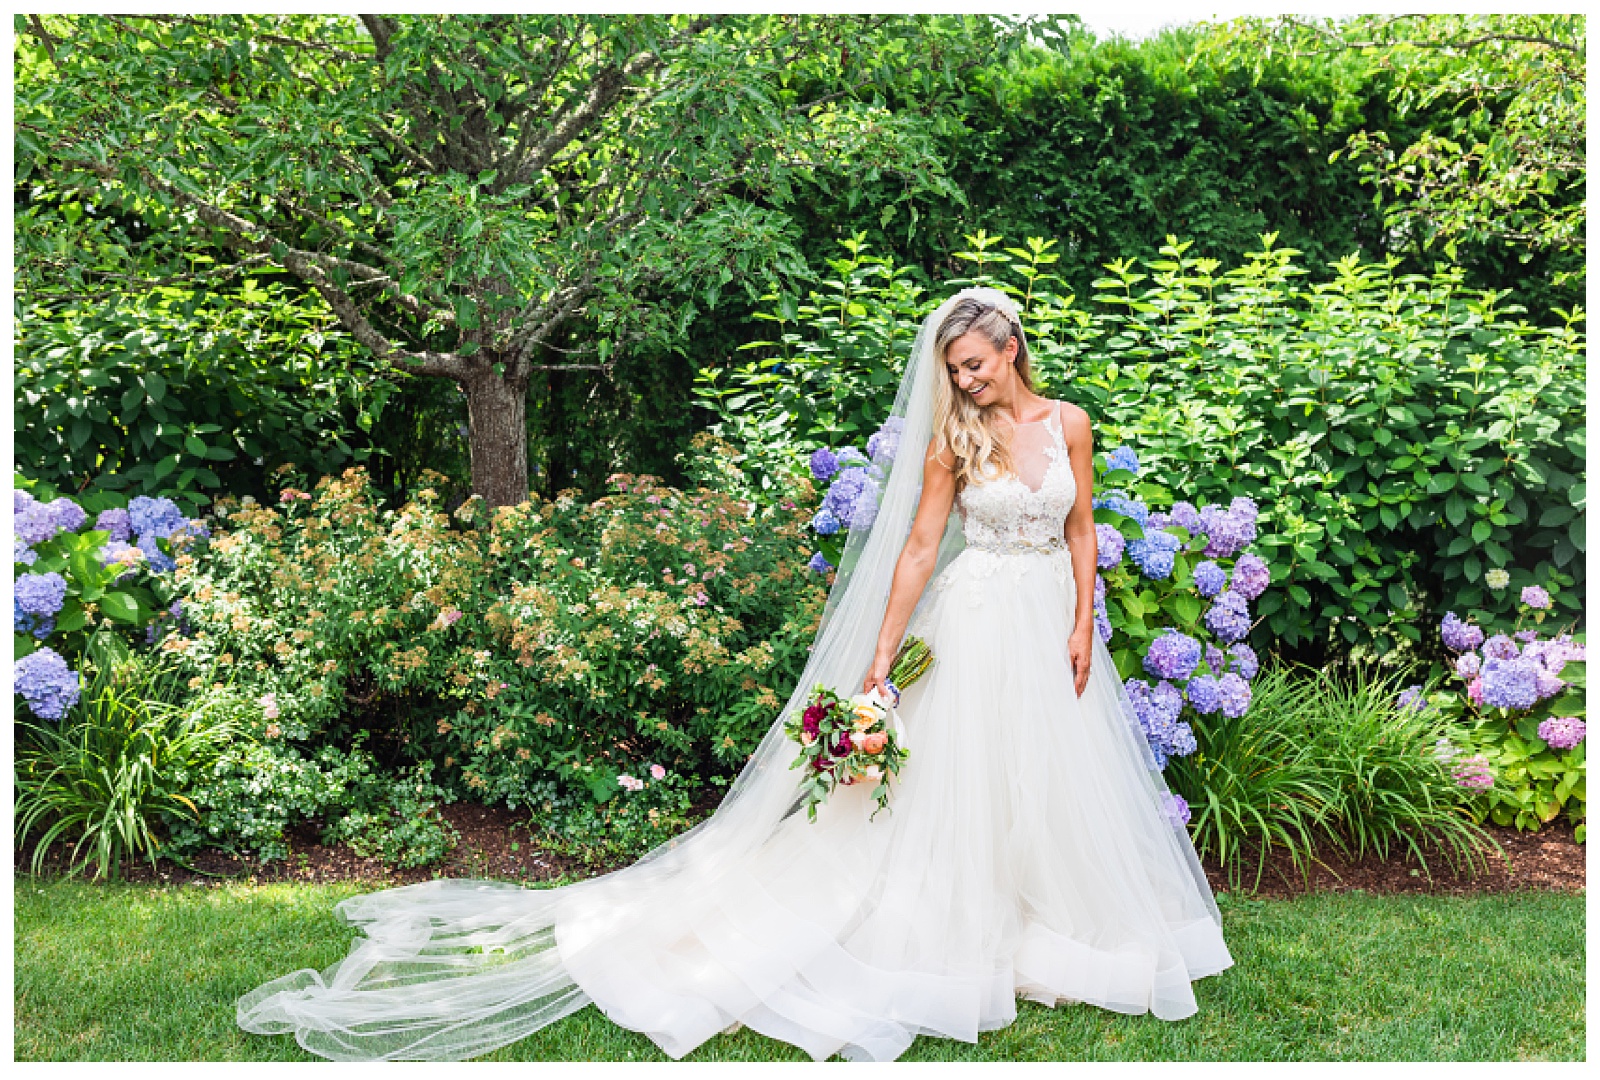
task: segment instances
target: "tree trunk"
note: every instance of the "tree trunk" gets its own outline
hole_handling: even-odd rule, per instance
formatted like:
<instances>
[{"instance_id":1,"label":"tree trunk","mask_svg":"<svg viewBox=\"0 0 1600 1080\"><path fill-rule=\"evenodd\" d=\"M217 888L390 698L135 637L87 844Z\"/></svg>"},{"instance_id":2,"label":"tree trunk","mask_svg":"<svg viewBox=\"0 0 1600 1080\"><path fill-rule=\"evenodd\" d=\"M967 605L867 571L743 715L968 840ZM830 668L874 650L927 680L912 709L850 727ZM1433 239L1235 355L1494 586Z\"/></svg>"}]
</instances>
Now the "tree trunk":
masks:
<instances>
[{"instance_id":1,"label":"tree trunk","mask_svg":"<svg viewBox=\"0 0 1600 1080\"><path fill-rule=\"evenodd\" d=\"M473 491L491 506L515 505L527 500L529 496L527 453L526 407L527 388L525 379L513 380L496 375L489 359L485 358L482 367L473 371L463 382L469 413L469 440Z\"/></svg>"}]
</instances>

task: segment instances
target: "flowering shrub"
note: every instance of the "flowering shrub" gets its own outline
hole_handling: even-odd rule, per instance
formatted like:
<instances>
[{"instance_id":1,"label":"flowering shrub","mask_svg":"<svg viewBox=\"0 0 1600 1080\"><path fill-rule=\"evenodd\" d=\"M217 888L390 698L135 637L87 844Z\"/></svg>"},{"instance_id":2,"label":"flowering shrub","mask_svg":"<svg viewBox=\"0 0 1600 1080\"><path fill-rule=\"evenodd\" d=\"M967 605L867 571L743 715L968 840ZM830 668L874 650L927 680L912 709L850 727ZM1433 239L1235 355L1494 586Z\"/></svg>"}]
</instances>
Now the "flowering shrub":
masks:
<instances>
[{"instance_id":1,"label":"flowering shrub","mask_svg":"<svg viewBox=\"0 0 1600 1080\"><path fill-rule=\"evenodd\" d=\"M1451 766L1457 783L1475 793L1471 803L1478 819L1532 831L1565 811L1582 841L1586 829L1585 698L1586 647L1568 632L1545 638L1539 629L1552 605L1548 591L1535 584L1521 589L1522 610L1512 633L1485 634L1483 629L1449 611L1440 624L1441 641L1455 655L1450 674L1457 688L1425 697L1420 687L1408 688L1406 702L1420 708L1436 706L1457 724L1458 737L1441 741L1436 754ZM1531 613L1533 626L1521 626Z\"/></svg>"},{"instance_id":2,"label":"flowering shrub","mask_svg":"<svg viewBox=\"0 0 1600 1080\"><path fill-rule=\"evenodd\" d=\"M849 530L869 528L874 519L889 467L898 448L904 418L892 415L867 441L866 453L849 445L836 452L828 447L817 448L810 456L808 462L813 478L829 485L819 508L810 523L817 549L807 564L808 569L823 575L839 566Z\"/></svg>"},{"instance_id":3,"label":"flowering shrub","mask_svg":"<svg viewBox=\"0 0 1600 1080\"><path fill-rule=\"evenodd\" d=\"M541 813L535 817L535 827L543 844L555 853L575 858L592 867L607 867L631 861L682 833L709 812L706 795L727 784L725 777L712 777L708 785L698 784L688 777L656 763L649 765L638 778L626 773L616 776L622 792L603 803L556 796L539 805Z\"/></svg>"},{"instance_id":4,"label":"flowering shrub","mask_svg":"<svg viewBox=\"0 0 1600 1080\"><path fill-rule=\"evenodd\" d=\"M1235 720L1250 709L1252 680L1260 664L1246 640L1252 624L1249 606L1270 584L1270 568L1262 559L1243 550L1256 540L1257 505L1247 497L1235 497L1227 507L1200 507L1178 500L1168 512L1151 512L1146 503L1126 490L1102 485L1136 479L1140 467L1131 447L1119 446L1099 460L1094 503L1098 556L1093 608L1096 630L1110 649L1159 768L1171 758L1191 754L1200 746L1191 721L1183 719L1186 707L1194 721L1212 714ZM1146 484L1142 489L1159 494L1160 488Z\"/></svg>"},{"instance_id":5,"label":"flowering shrub","mask_svg":"<svg viewBox=\"0 0 1600 1080\"><path fill-rule=\"evenodd\" d=\"M761 738L801 668L826 595L823 586L796 569L812 492L806 487L772 507L730 495L724 447L702 438L694 468L702 486L681 492L646 476L614 475L609 495L585 504L574 492L491 511L474 499L447 515L426 487L399 509L380 508L361 469L320 480L311 491L287 485L274 507L224 498L216 504L217 534L204 561L180 554L175 572L192 636L169 636L160 647L186 657L197 673L224 673L259 708L252 726L259 739L314 748L344 727L355 713L392 719L374 734L412 758L438 762L437 782L472 799L516 806L609 801L654 763L703 777L738 768Z\"/></svg>"},{"instance_id":6,"label":"flowering shrub","mask_svg":"<svg viewBox=\"0 0 1600 1080\"><path fill-rule=\"evenodd\" d=\"M187 519L171 500L136 497L125 507L117 504L121 497L104 491L86 498L83 503L103 507L91 525L90 511L71 498L53 495L48 488L37 484L32 491L14 488L14 654L19 660L13 686L35 717L59 721L78 695L78 676L73 667L94 630L121 625L126 631L153 633L158 623L170 618L175 624L179 610L163 607L171 586L161 577L175 565L174 555L208 534L204 523Z\"/></svg>"}]
</instances>

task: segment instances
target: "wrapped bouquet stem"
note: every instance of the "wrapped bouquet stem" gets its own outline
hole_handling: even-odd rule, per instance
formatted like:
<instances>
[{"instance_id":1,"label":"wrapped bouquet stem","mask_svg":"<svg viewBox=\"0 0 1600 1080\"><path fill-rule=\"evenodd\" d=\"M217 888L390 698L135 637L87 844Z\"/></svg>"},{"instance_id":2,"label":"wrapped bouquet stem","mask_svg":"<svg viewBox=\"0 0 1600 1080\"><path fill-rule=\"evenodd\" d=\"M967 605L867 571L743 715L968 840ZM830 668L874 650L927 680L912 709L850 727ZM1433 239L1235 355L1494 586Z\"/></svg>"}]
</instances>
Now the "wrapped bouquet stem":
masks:
<instances>
[{"instance_id":1,"label":"wrapped bouquet stem","mask_svg":"<svg viewBox=\"0 0 1600 1080\"><path fill-rule=\"evenodd\" d=\"M815 687L804 712L786 723L786 733L801 746L801 752L790 767L802 769L801 789L809 820L816 820L817 808L825 802L836 787L874 781L871 797L879 804L875 814L888 806L891 780L907 757L904 732L896 711L900 692L925 674L934 658L921 638L907 638L891 666L888 682L894 698L885 701L875 688L867 693L846 697L820 684Z\"/></svg>"}]
</instances>

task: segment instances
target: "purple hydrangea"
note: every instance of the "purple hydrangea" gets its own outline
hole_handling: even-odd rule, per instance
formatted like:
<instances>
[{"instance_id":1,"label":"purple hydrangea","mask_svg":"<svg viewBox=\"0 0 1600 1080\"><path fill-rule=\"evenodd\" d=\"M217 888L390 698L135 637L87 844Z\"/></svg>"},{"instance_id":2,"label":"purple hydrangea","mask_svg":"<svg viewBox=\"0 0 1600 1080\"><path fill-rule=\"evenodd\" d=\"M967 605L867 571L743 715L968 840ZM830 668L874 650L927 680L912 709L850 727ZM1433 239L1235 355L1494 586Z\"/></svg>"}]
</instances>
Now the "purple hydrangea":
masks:
<instances>
[{"instance_id":1,"label":"purple hydrangea","mask_svg":"<svg viewBox=\"0 0 1600 1080\"><path fill-rule=\"evenodd\" d=\"M1191 536L1200 534L1203 530L1200 515L1194 506L1186 501L1180 501L1173 504L1169 515L1172 522L1184 528L1190 532Z\"/></svg>"},{"instance_id":2,"label":"purple hydrangea","mask_svg":"<svg viewBox=\"0 0 1600 1080\"><path fill-rule=\"evenodd\" d=\"M1207 674L1195 676L1186 684L1185 691L1190 705L1201 715L1207 715L1218 711L1222 705L1222 698L1220 686L1216 677Z\"/></svg>"},{"instance_id":3,"label":"purple hydrangea","mask_svg":"<svg viewBox=\"0 0 1600 1080\"><path fill-rule=\"evenodd\" d=\"M1104 605L1107 595L1107 586L1103 577L1097 572L1094 579L1094 588L1093 597L1096 604Z\"/></svg>"},{"instance_id":4,"label":"purple hydrangea","mask_svg":"<svg viewBox=\"0 0 1600 1080\"><path fill-rule=\"evenodd\" d=\"M819 448L813 452L810 458L810 468L813 476L816 480L826 482L839 470L839 464L837 458L828 448Z\"/></svg>"},{"instance_id":5,"label":"purple hydrangea","mask_svg":"<svg viewBox=\"0 0 1600 1080\"><path fill-rule=\"evenodd\" d=\"M1152 512L1148 516L1145 526L1146 533L1163 530L1173 523L1170 514L1165 512Z\"/></svg>"},{"instance_id":6,"label":"purple hydrangea","mask_svg":"<svg viewBox=\"0 0 1600 1080\"><path fill-rule=\"evenodd\" d=\"M1464 680L1469 681L1479 675L1482 660L1476 652L1464 652L1457 658L1455 668L1457 675Z\"/></svg>"},{"instance_id":7,"label":"purple hydrangea","mask_svg":"<svg viewBox=\"0 0 1600 1080\"><path fill-rule=\"evenodd\" d=\"M1167 748L1168 756L1187 756L1197 750L1197 741L1194 735L1192 727L1186 722L1175 723Z\"/></svg>"},{"instance_id":8,"label":"purple hydrangea","mask_svg":"<svg viewBox=\"0 0 1600 1080\"><path fill-rule=\"evenodd\" d=\"M1567 683L1547 670L1542 664L1534 663L1525 658L1525 662L1533 663L1533 668L1535 675L1535 691L1538 698L1543 700L1553 696L1566 688Z\"/></svg>"},{"instance_id":9,"label":"purple hydrangea","mask_svg":"<svg viewBox=\"0 0 1600 1080\"><path fill-rule=\"evenodd\" d=\"M66 497L59 497L47 505L60 531L74 532L86 522L88 515L76 502Z\"/></svg>"},{"instance_id":10,"label":"purple hydrangea","mask_svg":"<svg viewBox=\"0 0 1600 1080\"><path fill-rule=\"evenodd\" d=\"M1551 596L1543 587L1535 585L1525 586L1521 591L1521 602L1531 608L1538 610L1543 610L1551 608Z\"/></svg>"},{"instance_id":11,"label":"purple hydrangea","mask_svg":"<svg viewBox=\"0 0 1600 1080\"><path fill-rule=\"evenodd\" d=\"M1200 641L1169 627L1165 632L1152 641L1143 659L1144 670L1159 678L1180 682L1191 678L1201 659Z\"/></svg>"},{"instance_id":12,"label":"purple hydrangea","mask_svg":"<svg viewBox=\"0 0 1600 1080\"><path fill-rule=\"evenodd\" d=\"M14 497L14 516L20 514L30 505L34 502L33 496L25 490L21 489L14 489L13 493Z\"/></svg>"},{"instance_id":13,"label":"purple hydrangea","mask_svg":"<svg viewBox=\"0 0 1600 1080\"><path fill-rule=\"evenodd\" d=\"M1428 703L1422 692L1423 687L1419 684L1415 684L1402 690L1398 696L1396 704L1400 711L1414 710L1419 712L1424 710L1428 707Z\"/></svg>"},{"instance_id":14,"label":"purple hydrangea","mask_svg":"<svg viewBox=\"0 0 1600 1080\"><path fill-rule=\"evenodd\" d=\"M153 498L146 496L138 496L131 500L127 508L132 529L141 539L141 545L144 537L165 538L185 523L185 517L173 501L166 498Z\"/></svg>"},{"instance_id":15,"label":"purple hydrangea","mask_svg":"<svg viewBox=\"0 0 1600 1080\"><path fill-rule=\"evenodd\" d=\"M1168 578L1174 569L1176 553L1182 543L1171 533L1157 531L1148 533L1144 537L1128 542L1127 554L1144 576L1153 580L1162 580Z\"/></svg>"},{"instance_id":16,"label":"purple hydrangea","mask_svg":"<svg viewBox=\"0 0 1600 1080\"><path fill-rule=\"evenodd\" d=\"M1458 652L1466 652L1477 648L1484 640L1483 631L1475 625L1463 622L1452 612L1447 612L1442 621L1440 629L1442 642L1449 648Z\"/></svg>"},{"instance_id":17,"label":"purple hydrangea","mask_svg":"<svg viewBox=\"0 0 1600 1080\"><path fill-rule=\"evenodd\" d=\"M38 553L29 548L21 537L14 537L14 563L19 563L32 566L38 560Z\"/></svg>"},{"instance_id":18,"label":"purple hydrangea","mask_svg":"<svg viewBox=\"0 0 1600 1080\"><path fill-rule=\"evenodd\" d=\"M1204 621L1208 628L1224 643L1240 642L1250 631L1251 620L1247 599L1230 589L1219 594L1205 614Z\"/></svg>"},{"instance_id":19,"label":"purple hydrangea","mask_svg":"<svg viewBox=\"0 0 1600 1080\"><path fill-rule=\"evenodd\" d=\"M1486 640L1483 644L1482 653L1485 657L1506 660L1517 659L1520 655L1520 650L1514 640L1504 633L1497 633Z\"/></svg>"},{"instance_id":20,"label":"purple hydrangea","mask_svg":"<svg viewBox=\"0 0 1600 1080\"><path fill-rule=\"evenodd\" d=\"M824 574L834 568L827 560L821 551L814 554L807 564L808 568L820 574Z\"/></svg>"},{"instance_id":21,"label":"purple hydrangea","mask_svg":"<svg viewBox=\"0 0 1600 1080\"><path fill-rule=\"evenodd\" d=\"M1164 799L1164 813L1168 821L1175 827L1182 827L1187 825L1191 818L1191 811L1189 806L1182 796L1175 793L1168 792Z\"/></svg>"},{"instance_id":22,"label":"purple hydrangea","mask_svg":"<svg viewBox=\"0 0 1600 1080\"><path fill-rule=\"evenodd\" d=\"M836 456L837 464L842 468L852 465L860 465L865 466L871 464L870 459L859 449L847 446L839 451Z\"/></svg>"},{"instance_id":23,"label":"purple hydrangea","mask_svg":"<svg viewBox=\"0 0 1600 1080\"><path fill-rule=\"evenodd\" d=\"M1103 643L1110 643L1114 631L1103 602L1096 605L1094 611L1094 625Z\"/></svg>"},{"instance_id":24,"label":"purple hydrangea","mask_svg":"<svg viewBox=\"0 0 1600 1080\"><path fill-rule=\"evenodd\" d=\"M1230 557L1246 547L1256 539L1255 516L1247 510L1224 509L1214 506L1207 506L1200 511L1201 527L1209 539L1203 553L1210 558Z\"/></svg>"},{"instance_id":25,"label":"purple hydrangea","mask_svg":"<svg viewBox=\"0 0 1600 1080\"><path fill-rule=\"evenodd\" d=\"M1101 569L1111 568L1119 564L1124 554L1125 540L1119 530L1107 523L1097 523L1095 527L1097 538L1097 566Z\"/></svg>"},{"instance_id":26,"label":"purple hydrangea","mask_svg":"<svg viewBox=\"0 0 1600 1080\"><path fill-rule=\"evenodd\" d=\"M896 456L900 439L904 426L904 418L899 416L891 416L877 432L868 439L866 449L867 455L876 461L891 460Z\"/></svg>"},{"instance_id":27,"label":"purple hydrangea","mask_svg":"<svg viewBox=\"0 0 1600 1080\"><path fill-rule=\"evenodd\" d=\"M126 508L112 508L101 512L97 518L95 529L109 531L109 541L127 544L132 538L132 521Z\"/></svg>"},{"instance_id":28,"label":"purple hydrangea","mask_svg":"<svg viewBox=\"0 0 1600 1080\"><path fill-rule=\"evenodd\" d=\"M812 521L812 527L819 535L828 536L837 533L842 526L841 522L825 505L817 512Z\"/></svg>"},{"instance_id":29,"label":"purple hydrangea","mask_svg":"<svg viewBox=\"0 0 1600 1080\"><path fill-rule=\"evenodd\" d=\"M1227 585L1227 573L1217 562L1208 559L1200 562L1194 567L1193 576L1197 589L1201 596L1209 598L1218 594Z\"/></svg>"},{"instance_id":30,"label":"purple hydrangea","mask_svg":"<svg viewBox=\"0 0 1600 1080\"><path fill-rule=\"evenodd\" d=\"M1551 717L1538 724L1537 734L1551 749L1561 751L1570 750L1584 740L1586 733L1586 726L1583 720L1575 717Z\"/></svg>"},{"instance_id":31,"label":"purple hydrangea","mask_svg":"<svg viewBox=\"0 0 1600 1080\"><path fill-rule=\"evenodd\" d=\"M1139 464L1135 451L1127 445L1120 445L1107 456L1106 463L1107 470L1125 469L1133 473L1137 474L1139 470Z\"/></svg>"},{"instance_id":32,"label":"purple hydrangea","mask_svg":"<svg viewBox=\"0 0 1600 1080\"><path fill-rule=\"evenodd\" d=\"M59 527L57 520L46 504L31 501L14 515L14 535L30 547L46 542L57 534Z\"/></svg>"},{"instance_id":33,"label":"purple hydrangea","mask_svg":"<svg viewBox=\"0 0 1600 1080\"><path fill-rule=\"evenodd\" d=\"M80 692L78 674L69 668L65 660L51 648L43 647L18 660L14 667L14 692L24 698L33 714L42 719L59 721L79 698Z\"/></svg>"},{"instance_id":34,"label":"purple hydrangea","mask_svg":"<svg viewBox=\"0 0 1600 1080\"><path fill-rule=\"evenodd\" d=\"M1248 711L1251 699L1251 689L1249 683L1237 673L1230 672L1223 675L1217 682L1222 695L1222 713L1229 718L1238 718Z\"/></svg>"},{"instance_id":35,"label":"purple hydrangea","mask_svg":"<svg viewBox=\"0 0 1600 1080\"><path fill-rule=\"evenodd\" d=\"M1251 553L1245 553L1239 557L1234 567L1232 588L1248 600L1254 600L1264 593L1270 583L1271 574L1268 564L1261 558Z\"/></svg>"},{"instance_id":36,"label":"purple hydrangea","mask_svg":"<svg viewBox=\"0 0 1600 1080\"><path fill-rule=\"evenodd\" d=\"M1226 669L1226 654L1220 649L1214 645L1207 643L1205 647L1205 657L1207 666L1211 675L1221 675Z\"/></svg>"},{"instance_id":37,"label":"purple hydrangea","mask_svg":"<svg viewBox=\"0 0 1600 1080\"><path fill-rule=\"evenodd\" d=\"M1231 645L1228 650L1234 661L1237 672L1245 680L1253 679L1259 670L1259 660L1253 649L1247 644L1241 641Z\"/></svg>"},{"instance_id":38,"label":"purple hydrangea","mask_svg":"<svg viewBox=\"0 0 1600 1080\"><path fill-rule=\"evenodd\" d=\"M824 499L823 508L833 515L844 527L855 529L869 526L876 511L876 486L865 470L857 468L845 468L837 473Z\"/></svg>"},{"instance_id":39,"label":"purple hydrangea","mask_svg":"<svg viewBox=\"0 0 1600 1080\"><path fill-rule=\"evenodd\" d=\"M1517 710L1530 708L1538 699L1537 680L1538 666L1528 661L1491 656L1484 661L1482 669L1482 699L1485 704L1494 707Z\"/></svg>"}]
</instances>

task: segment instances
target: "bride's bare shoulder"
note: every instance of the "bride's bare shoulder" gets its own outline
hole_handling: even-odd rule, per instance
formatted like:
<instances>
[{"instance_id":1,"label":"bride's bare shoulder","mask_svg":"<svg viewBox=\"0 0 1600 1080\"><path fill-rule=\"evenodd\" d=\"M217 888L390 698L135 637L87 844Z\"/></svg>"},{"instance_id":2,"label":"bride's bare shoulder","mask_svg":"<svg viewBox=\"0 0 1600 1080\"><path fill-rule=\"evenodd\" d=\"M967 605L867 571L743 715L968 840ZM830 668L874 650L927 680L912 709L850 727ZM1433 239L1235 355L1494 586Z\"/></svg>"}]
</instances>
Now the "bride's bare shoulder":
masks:
<instances>
[{"instance_id":1,"label":"bride's bare shoulder","mask_svg":"<svg viewBox=\"0 0 1600 1080\"><path fill-rule=\"evenodd\" d=\"M1076 439L1091 440L1091 424L1090 417L1086 410L1070 402L1059 401L1055 402L1059 412L1064 436L1070 441Z\"/></svg>"}]
</instances>

